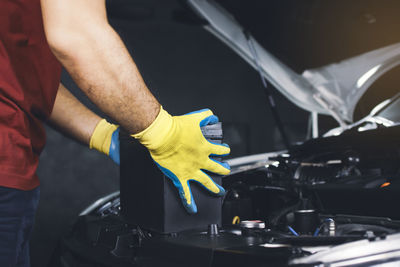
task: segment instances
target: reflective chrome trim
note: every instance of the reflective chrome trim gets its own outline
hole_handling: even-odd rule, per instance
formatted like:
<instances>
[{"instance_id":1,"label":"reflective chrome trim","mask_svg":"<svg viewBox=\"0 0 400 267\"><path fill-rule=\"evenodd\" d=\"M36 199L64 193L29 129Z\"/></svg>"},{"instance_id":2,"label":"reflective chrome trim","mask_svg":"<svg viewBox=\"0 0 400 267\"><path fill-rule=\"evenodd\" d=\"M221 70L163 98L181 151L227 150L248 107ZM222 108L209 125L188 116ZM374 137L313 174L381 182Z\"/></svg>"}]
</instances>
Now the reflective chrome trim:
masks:
<instances>
[{"instance_id":1,"label":"reflective chrome trim","mask_svg":"<svg viewBox=\"0 0 400 267\"><path fill-rule=\"evenodd\" d=\"M249 220L247 221L241 221L239 225L240 225L241 228L252 229L265 229L265 222L257 220Z\"/></svg>"},{"instance_id":2,"label":"reflective chrome trim","mask_svg":"<svg viewBox=\"0 0 400 267\"><path fill-rule=\"evenodd\" d=\"M381 239L377 237L373 240L363 240L351 242L335 246L308 256L291 260L290 264L312 264L317 263L321 266L349 266L358 265L369 266L374 262L389 262L394 260L400 263L400 233L389 235Z\"/></svg>"},{"instance_id":3,"label":"reflective chrome trim","mask_svg":"<svg viewBox=\"0 0 400 267\"><path fill-rule=\"evenodd\" d=\"M233 168L243 165L260 162L264 162L267 163L271 157L275 157L281 154L286 153L286 150L284 151L271 152L267 153L257 154L246 156L234 158L225 161Z\"/></svg>"},{"instance_id":4,"label":"reflective chrome trim","mask_svg":"<svg viewBox=\"0 0 400 267\"><path fill-rule=\"evenodd\" d=\"M110 194L97 200L93 203L90 205L79 214L79 216L83 216L88 214L90 213L97 208L102 205L114 198L120 195L120 191L116 191L116 192Z\"/></svg>"}]
</instances>

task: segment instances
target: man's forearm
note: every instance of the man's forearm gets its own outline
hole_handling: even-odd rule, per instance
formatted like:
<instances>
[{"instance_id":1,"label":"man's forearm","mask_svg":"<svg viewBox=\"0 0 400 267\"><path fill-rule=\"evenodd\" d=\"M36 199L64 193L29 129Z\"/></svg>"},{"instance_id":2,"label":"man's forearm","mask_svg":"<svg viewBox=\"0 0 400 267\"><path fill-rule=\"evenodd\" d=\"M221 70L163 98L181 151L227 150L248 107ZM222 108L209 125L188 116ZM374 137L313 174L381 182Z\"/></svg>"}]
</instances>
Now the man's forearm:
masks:
<instances>
[{"instance_id":1,"label":"man's forearm","mask_svg":"<svg viewBox=\"0 0 400 267\"><path fill-rule=\"evenodd\" d=\"M105 14L104 0L41 0L47 38L54 53L71 75L78 85L98 107L118 122L131 133L136 133L146 128L153 122L160 110L160 105L146 86L136 66L119 36L108 23Z\"/></svg>"},{"instance_id":2,"label":"man's forearm","mask_svg":"<svg viewBox=\"0 0 400 267\"><path fill-rule=\"evenodd\" d=\"M100 117L87 108L82 104L61 84L60 84L59 88L53 109L51 116L49 121L51 125L60 130L65 134L72 137L77 140L89 146L90 139L95 128L101 119Z\"/></svg>"},{"instance_id":3,"label":"man's forearm","mask_svg":"<svg viewBox=\"0 0 400 267\"><path fill-rule=\"evenodd\" d=\"M216 196L222 196L225 192L223 188L215 183L204 171L209 171L217 174L226 175L230 172L229 165L210 159L211 155L227 155L231 151L226 144L214 144L207 141L204 137L200 127L217 123L218 119L209 108L182 116L172 116L166 111L161 108L159 103L147 88L132 59L120 38L108 23L105 8L105 0L41 0L43 16L47 39L51 48L56 56L66 68L79 86L99 108L112 117L131 133L134 138L147 148L160 170L170 178L179 191L179 195L185 208L191 213L197 213L197 208L190 189L190 182L195 180ZM117 163L119 162L119 142L118 138L119 128L100 121L90 140L90 146L108 155Z\"/></svg>"}]
</instances>

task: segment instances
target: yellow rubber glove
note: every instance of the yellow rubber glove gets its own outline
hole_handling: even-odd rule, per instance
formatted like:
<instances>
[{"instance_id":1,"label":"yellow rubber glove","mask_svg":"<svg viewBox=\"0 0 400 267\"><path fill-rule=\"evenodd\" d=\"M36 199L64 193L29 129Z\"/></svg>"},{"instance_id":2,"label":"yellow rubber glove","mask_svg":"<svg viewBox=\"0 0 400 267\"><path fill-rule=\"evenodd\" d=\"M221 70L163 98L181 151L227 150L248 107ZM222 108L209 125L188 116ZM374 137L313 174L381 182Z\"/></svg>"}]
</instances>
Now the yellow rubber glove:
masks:
<instances>
[{"instance_id":1,"label":"yellow rubber glove","mask_svg":"<svg viewBox=\"0 0 400 267\"><path fill-rule=\"evenodd\" d=\"M230 168L228 164L219 162L210 158L210 156L223 156L230 153L230 148L225 144L214 144L205 139L201 131L200 127L218 122L218 118L208 109L197 111L181 116L172 116L161 108L159 114L153 123L145 130L137 134L131 135L135 138L149 150L151 156L163 173L172 180L175 186L178 190L184 206L189 213L197 213L197 208L192 195L189 182L193 181L200 184L209 191L217 196L221 196L225 193L224 189L213 181L204 171L209 171L217 174L226 175L230 173Z\"/></svg>"},{"instance_id":2,"label":"yellow rubber glove","mask_svg":"<svg viewBox=\"0 0 400 267\"><path fill-rule=\"evenodd\" d=\"M120 130L119 126L109 123L103 118L96 126L91 137L89 146L91 149L95 149L109 156L115 163L120 164L120 157L119 130Z\"/></svg>"}]
</instances>

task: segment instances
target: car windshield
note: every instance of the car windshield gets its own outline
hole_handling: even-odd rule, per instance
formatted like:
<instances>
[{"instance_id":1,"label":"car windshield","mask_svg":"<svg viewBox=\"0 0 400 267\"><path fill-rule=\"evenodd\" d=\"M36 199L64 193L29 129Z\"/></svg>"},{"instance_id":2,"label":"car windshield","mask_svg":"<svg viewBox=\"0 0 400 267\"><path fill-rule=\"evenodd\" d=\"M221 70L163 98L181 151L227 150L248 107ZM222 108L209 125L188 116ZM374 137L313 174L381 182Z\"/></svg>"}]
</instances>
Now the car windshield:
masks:
<instances>
[{"instance_id":1,"label":"car windshield","mask_svg":"<svg viewBox=\"0 0 400 267\"><path fill-rule=\"evenodd\" d=\"M400 97L399 95L396 99L385 108L381 111L376 114L375 116L378 116L389 120L398 123L400 123Z\"/></svg>"}]
</instances>

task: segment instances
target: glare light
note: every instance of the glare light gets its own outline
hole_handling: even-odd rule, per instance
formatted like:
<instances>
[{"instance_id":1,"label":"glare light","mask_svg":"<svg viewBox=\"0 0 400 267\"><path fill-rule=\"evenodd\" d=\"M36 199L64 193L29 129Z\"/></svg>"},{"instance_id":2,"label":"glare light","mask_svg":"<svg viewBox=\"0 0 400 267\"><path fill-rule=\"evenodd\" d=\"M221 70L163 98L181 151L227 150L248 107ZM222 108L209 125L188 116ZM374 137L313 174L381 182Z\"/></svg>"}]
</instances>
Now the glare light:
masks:
<instances>
[{"instance_id":1,"label":"glare light","mask_svg":"<svg viewBox=\"0 0 400 267\"><path fill-rule=\"evenodd\" d=\"M383 188L388 186L392 183L388 182L383 183L380 187L381 188Z\"/></svg>"},{"instance_id":2,"label":"glare light","mask_svg":"<svg viewBox=\"0 0 400 267\"><path fill-rule=\"evenodd\" d=\"M374 75L381 65L378 65L374 67L368 71L361 77L358 79L357 83L357 87L360 88L364 85L367 80L373 75Z\"/></svg>"}]
</instances>

